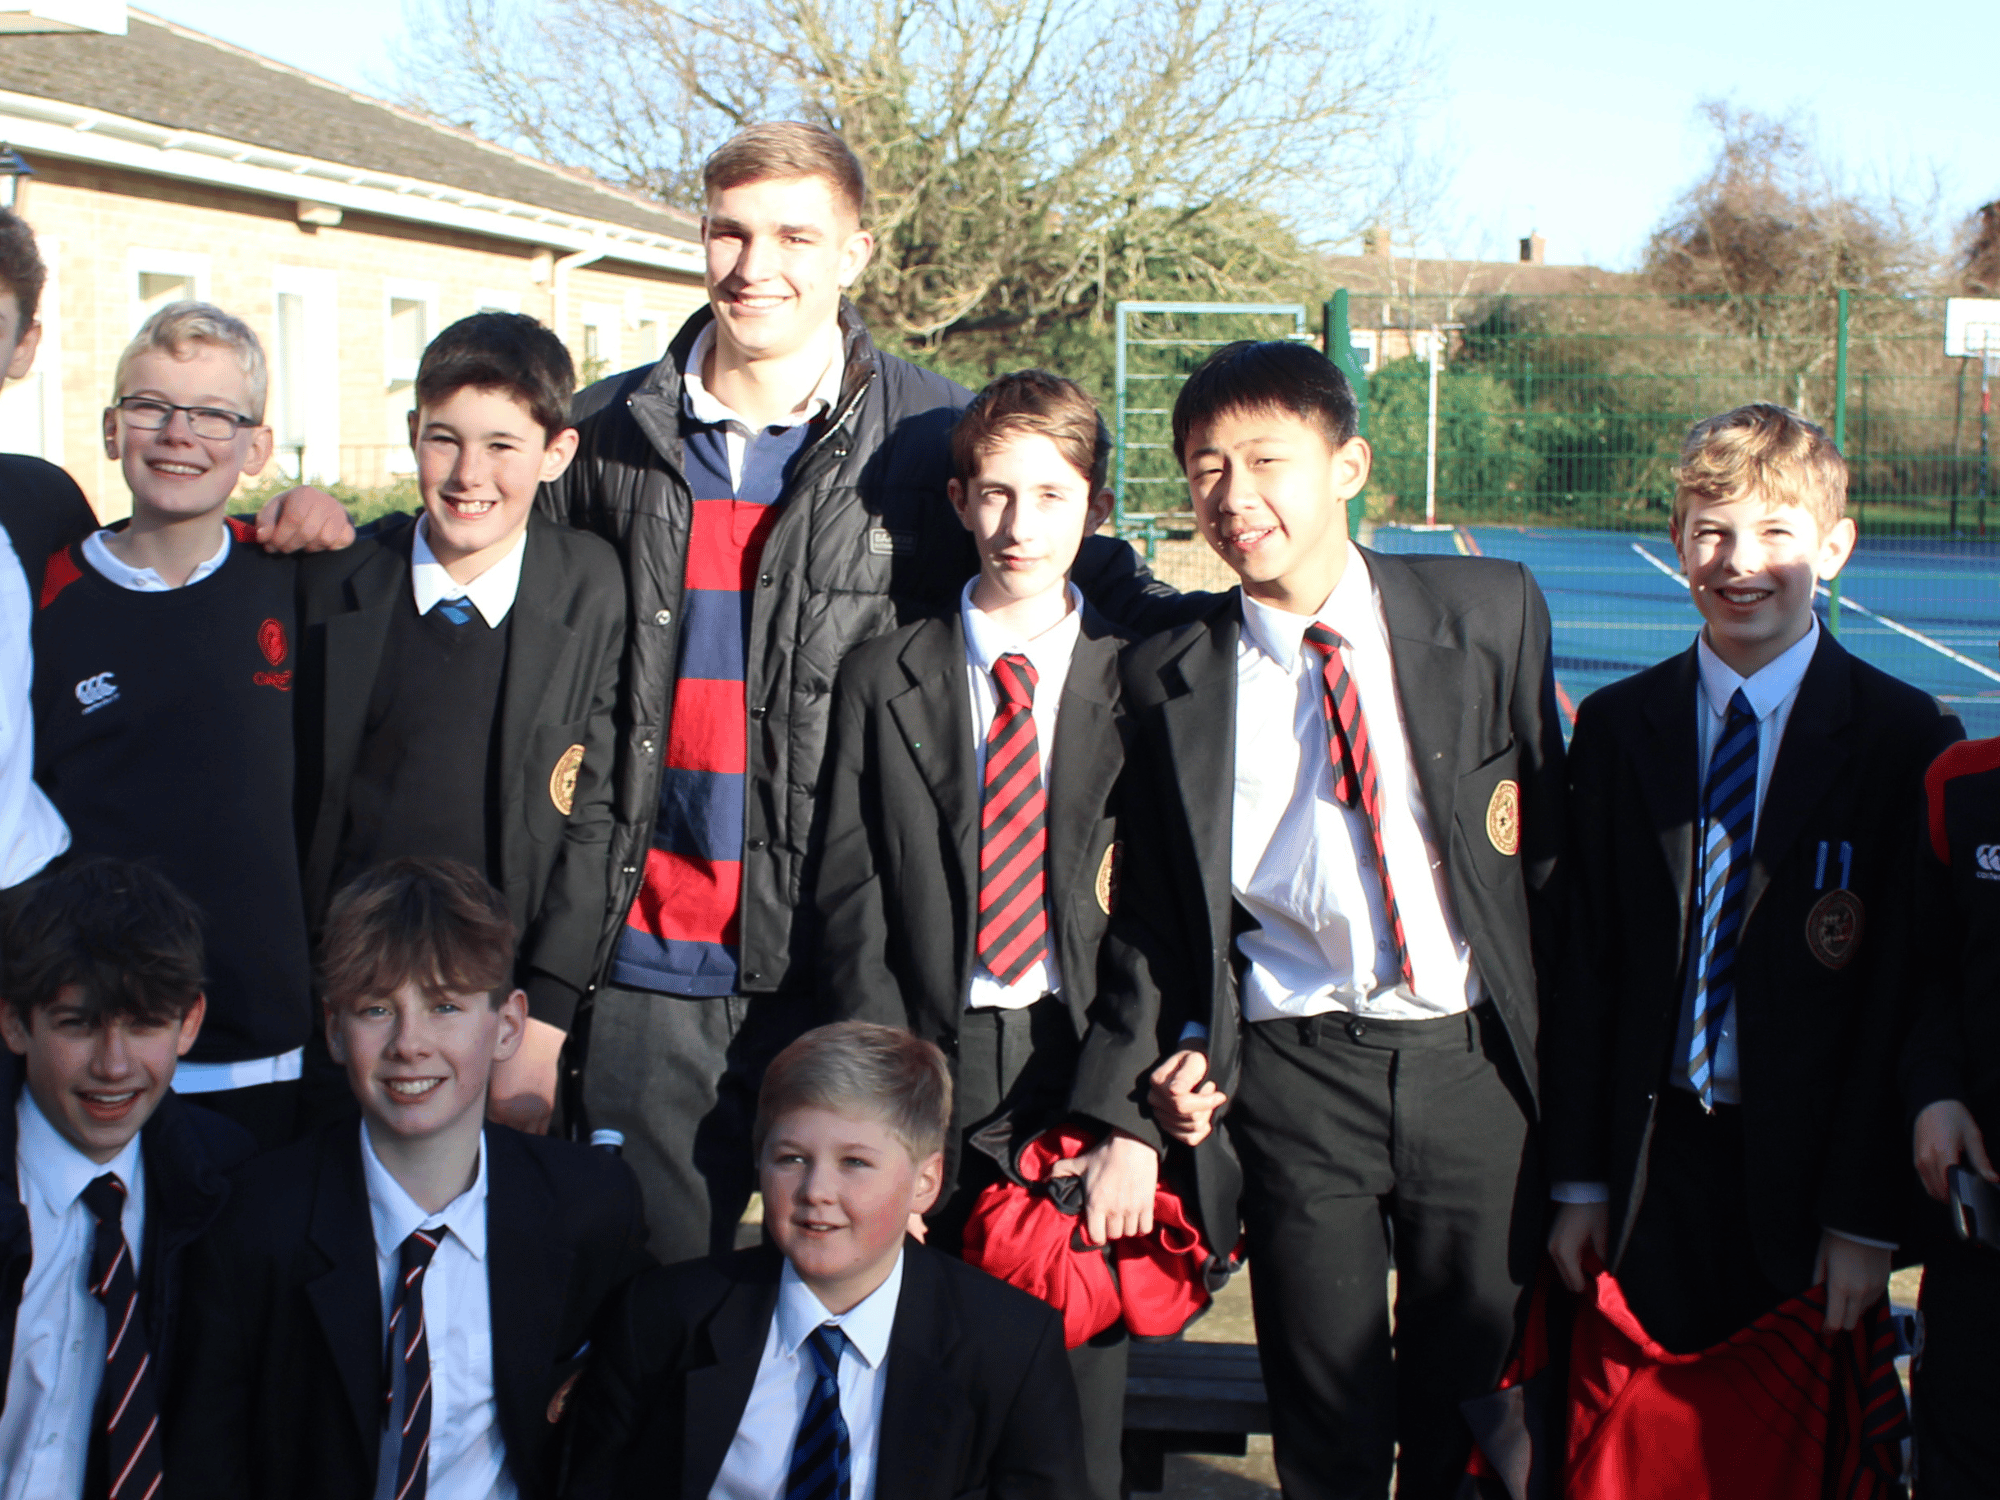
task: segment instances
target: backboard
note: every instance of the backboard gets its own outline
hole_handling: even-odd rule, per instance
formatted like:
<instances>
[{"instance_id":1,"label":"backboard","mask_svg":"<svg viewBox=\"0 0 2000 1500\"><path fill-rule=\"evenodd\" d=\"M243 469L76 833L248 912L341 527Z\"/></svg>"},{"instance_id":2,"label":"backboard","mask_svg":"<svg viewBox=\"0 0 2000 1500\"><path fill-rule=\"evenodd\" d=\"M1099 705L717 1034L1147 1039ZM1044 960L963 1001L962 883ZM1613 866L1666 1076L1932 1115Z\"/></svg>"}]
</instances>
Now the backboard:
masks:
<instances>
[{"instance_id":1,"label":"backboard","mask_svg":"<svg viewBox=\"0 0 2000 1500\"><path fill-rule=\"evenodd\" d=\"M2000 357L2000 299L1952 298L1946 301L1945 353L1947 357Z\"/></svg>"}]
</instances>

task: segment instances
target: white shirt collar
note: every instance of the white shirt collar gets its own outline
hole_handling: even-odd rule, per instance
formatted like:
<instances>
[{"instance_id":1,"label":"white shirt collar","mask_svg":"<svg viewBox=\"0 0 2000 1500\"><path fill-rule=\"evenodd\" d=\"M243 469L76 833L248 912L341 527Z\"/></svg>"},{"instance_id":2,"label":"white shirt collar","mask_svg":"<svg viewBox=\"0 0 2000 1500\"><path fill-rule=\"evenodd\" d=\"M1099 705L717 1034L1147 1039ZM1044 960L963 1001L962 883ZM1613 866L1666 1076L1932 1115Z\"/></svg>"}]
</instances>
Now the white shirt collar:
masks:
<instances>
[{"instance_id":1,"label":"white shirt collar","mask_svg":"<svg viewBox=\"0 0 2000 1500\"><path fill-rule=\"evenodd\" d=\"M140 592L165 592L173 590L158 571L150 567L134 567L120 559L105 543L112 530L107 528L92 532L83 542L83 554L87 562L110 582L128 590ZM220 546L216 553L196 566L182 587L192 586L216 572L227 560L234 542L234 536L225 525Z\"/></svg>"},{"instance_id":2,"label":"white shirt collar","mask_svg":"<svg viewBox=\"0 0 2000 1500\"><path fill-rule=\"evenodd\" d=\"M682 376L684 404L689 415L696 421L711 425L732 425L748 431L753 425L708 391L701 374L715 341L715 322L704 325L691 350ZM844 339L836 322L828 355L828 364L803 404L787 416L767 425L780 428L799 426L832 409L840 397L843 373Z\"/></svg>"},{"instance_id":3,"label":"white shirt collar","mask_svg":"<svg viewBox=\"0 0 2000 1500\"><path fill-rule=\"evenodd\" d=\"M1736 690L1742 688L1759 722L1767 719L1798 690L1818 644L1820 628L1814 616L1804 637L1746 679L1722 662L1707 642L1705 628L1697 637L1698 671L1708 711L1722 718Z\"/></svg>"},{"instance_id":4,"label":"white shirt collar","mask_svg":"<svg viewBox=\"0 0 2000 1500\"><path fill-rule=\"evenodd\" d=\"M89 1183L108 1172L115 1173L130 1191L137 1190L141 1145L137 1132L111 1161L99 1165L81 1152L49 1122L24 1082L16 1104L17 1156L24 1182L40 1194L52 1216L66 1213Z\"/></svg>"},{"instance_id":5,"label":"white shirt collar","mask_svg":"<svg viewBox=\"0 0 2000 1500\"><path fill-rule=\"evenodd\" d=\"M415 608L420 616L428 613L439 601L463 598L469 599L491 628L498 628L508 615L517 596L528 528L524 527L509 550L469 583L459 584L437 560L427 541L428 518L425 514L418 519L412 542L411 579Z\"/></svg>"},{"instance_id":6,"label":"white shirt collar","mask_svg":"<svg viewBox=\"0 0 2000 1500\"><path fill-rule=\"evenodd\" d=\"M878 1288L844 1314L830 1314L811 1289L801 1279L788 1259L783 1265L775 1321L781 1349L793 1357L815 1329L830 1322L838 1326L868 1367L879 1367L889 1351L907 1251L900 1251L888 1276Z\"/></svg>"},{"instance_id":7,"label":"white shirt collar","mask_svg":"<svg viewBox=\"0 0 2000 1500\"><path fill-rule=\"evenodd\" d=\"M1032 640L1024 640L972 603L977 578L967 583L961 593L961 617L970 661L981 670L989 673L1004 654L1025 654L1042 679L1048 675L1048 664L1058 661L1067 662L1072 656L1081 626L1082 595L1074 583L1065 583L1069 607L1063 618Z\"/></svg>"},{"instance_id":8,"label":"white shirt collar","mask_svg":"<svg viewBox=\"0 0 2000 1500\"><path fill-rule=\"evenodd\" d=\"M359 1125L364 1173L378 1255L394 1256L404 1240L419 1228L444 1226L476 1260L484 1260L487 1230L486 1202L488 1185L487 1162L482 1133L475 1179L467 1190L434 1215L426 1212L397 1182L375 1153L365 1120Z\"/></svg>"},{"instance_id":9,"label":"white shirt collar","mask_svg":"<svg viewBox=\"0 0 2000 1500\"><path fill-rule=\"evenodd\" d=\"M1296 614L1256 600L1246 592L1241 592L1246 638L1288 672L1295 671L1306 628L1316 622L1327 624L1352 645L1363 630L1372 630L1376 609L1372 580L1362 551L1350 544L1341 578L1320 608L1310 616Z\"/></svg>"}]
</instances>

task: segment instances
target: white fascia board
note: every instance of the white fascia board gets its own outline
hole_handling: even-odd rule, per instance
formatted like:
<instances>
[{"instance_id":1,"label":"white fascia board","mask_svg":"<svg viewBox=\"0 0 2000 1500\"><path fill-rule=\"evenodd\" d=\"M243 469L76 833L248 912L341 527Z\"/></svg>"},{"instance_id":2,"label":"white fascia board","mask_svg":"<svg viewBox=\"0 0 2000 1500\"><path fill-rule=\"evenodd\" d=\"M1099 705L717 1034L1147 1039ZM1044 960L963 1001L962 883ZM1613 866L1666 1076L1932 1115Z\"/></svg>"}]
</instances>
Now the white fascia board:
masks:
<instances>
[{"instance_id":1,"label":"white fascia board","mask_svg":"<svg viewBox=\"0 0 2000 1500\"><path fill-rule=\"evenodd\" d=\"M17 149L295 200L303 197L356 212L455 229L565 251L596 250L603 258L701 276L706 262L700 243L471 192L442 184L302 157L217 137L177 130L58 101L0 91L0 137Z\"/></svg>"}]
</instances>

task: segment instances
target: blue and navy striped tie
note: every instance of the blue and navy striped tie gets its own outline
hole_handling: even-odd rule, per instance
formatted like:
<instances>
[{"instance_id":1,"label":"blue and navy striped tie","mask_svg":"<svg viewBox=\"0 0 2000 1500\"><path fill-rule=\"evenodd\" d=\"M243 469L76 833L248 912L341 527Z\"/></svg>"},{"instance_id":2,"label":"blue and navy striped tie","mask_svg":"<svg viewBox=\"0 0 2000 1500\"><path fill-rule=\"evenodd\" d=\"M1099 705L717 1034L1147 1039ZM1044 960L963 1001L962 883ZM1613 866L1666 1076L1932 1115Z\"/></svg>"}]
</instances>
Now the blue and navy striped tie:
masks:
<instances>
[{"instance_id":1,"label":"blue and navy striped tie","mask_svg":"<svg viewBox=\"0 0 2000 1500\"><path fill-rule=\"evenodd\" d=\"M1750 870L1758 765L1758 721L1740 687L1731 698L1723 730L1711 758L1703 794L1703 836L1698 971L1688 1057L1689 1081L1706 1109L1714 1107L1713 1063L1721 1024L1734 995L1734 961L1744 914L1744 896Z\"/></svg>"},{"instance_id":2,"label":"blue and navy striped tie","mask_svg":"<svg viewBox=\"0 0 2000 1500\"><path fill-rule=\"evenodd\" d=\"M815 1378L795 1442L785 1490L785 1500L849 1500L851 1461L849 1432L841 1411L838 1379L841 1356L848 1340L836 1324L823 1324L810 1335L805 1346L812 1364Z\"/></svg>"}]
</instances>

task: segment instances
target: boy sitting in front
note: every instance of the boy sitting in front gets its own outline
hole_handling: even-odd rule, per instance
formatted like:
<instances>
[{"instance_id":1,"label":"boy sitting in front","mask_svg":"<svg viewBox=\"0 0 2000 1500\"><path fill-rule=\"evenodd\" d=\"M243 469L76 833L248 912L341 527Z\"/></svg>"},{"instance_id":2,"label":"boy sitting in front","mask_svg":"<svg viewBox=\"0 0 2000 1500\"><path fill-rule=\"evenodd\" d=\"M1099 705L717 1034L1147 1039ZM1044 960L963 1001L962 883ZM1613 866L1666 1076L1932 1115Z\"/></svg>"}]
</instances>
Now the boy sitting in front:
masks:
<instances>
[{"instance_id":1,"label":"boy sitting in front","mask_svg":"<svg viewBox=\"0 0 2000 1500\"><path fill-rule=\"evenodd\" d=\"M317 928L336 889L383 861L405 854L459 859L487 876L505 896L521 945L517 979L530 997L523 1046L494 1073L495 1118L535 1132L547 1128L555 1091L557 1054L592 970L606 903L614 703L625 640L625 588L615 553L603 540L532 515L538 486L562 473L577 445L567 412L575 381L569 354L553 332L526 315L486 312L453 323L426 348L418 370L410 429L424 511L388 521L347 551L310 560L303 567L299 746L305 902Z\"/></svg>"},{"instance_id":2,"label":"boy sitting in front","mask_svg":"<svg viewBox=\"0 0 2000 1500\"><path fill-rule=\"evenodd\" d=\"M184 1250L220 1211L229 1191L223 1173L250 1154L249 1136L222 1118L185 1105L171 1092L177 1061L193 1045L203 1022L201 920L193 906L161 876L140 864L86 857L13 892L0 948L0 1141L0 1346L12 1349L0 1385L0 1500L75 1500L85 1495L137 1500L153 1493L162 1472L161 1371L170 1356Z\"/></svg>"},{"instance_id":3,"label":"boy sitting in front","mask_svg":"<svg viewBox=\"0 0 2000 1500\"><path fill-rule=\"evenodd\" d=\"M938 1048L899 1029L847 1021L807 1033L771 1062L759 1098L755 1134L768 1244L720 1258L691 1261L640 1276L604 1329L578 1397L571 1497L684 1497L688 1500L945 1500L967 1494L1071 1500L1085 1492L1079 1418L1058 1314L1030 1296L904 1237L908 1217L935 1202L951 1108L951 1079Z\"/></svg>"},{"instance_id":4,"label":"boy sitting in front","mask_svg":"<svg viewBox=\"0 0 2000 1500\"><path fill-rule=\"evenodd\" d=\"M643 1260L643 1221L636 1181L616 1156L485 1122L490 1075L521 1043L527 1000L512 984L514 935L503 900L474 870L451 861L406 858L366 875L335 898L323 946L328 1043L361 1105L361 1122L339 1121L240 1172L230 1211L202 1243L188 1281L186 1351L173 1384L180 1417L168 1461L175 1496L389 1497L474 1495L533 1500L555 1494L558 1423L595 1319Z\"/></svg>"},{"instance_id":5,"label":"boy sitting in front","mask_svg":"<svg viewBox=\"0 0 2000 1500\"><path fill-rule=\"evenodd\" d=\"M193 901L205 920L208 1010L199 1038L177 1075L177 1088L245 1125L267 1149L290 1139L311 1007L310 968L293 829L293 661L296 563L266 554L223 510L239 478L259 472L271 454L272 434L263 422L267 375L262 347L246 324L210 305L181 301L149 317L121 357L103 427L107 455L119 462L132 496L132 517L51 555L40 580L33 646L36 777L68 825L77 851L149 860Z\"/></svg>"},{"instance_id":6,"label":"boy sitting in front","mask_svg":"<svg viewBox=\"0 0 2000 1500\"><path fill-rule=\"evenodd\" d=\"M843 662L835 692L825 851L820 867L821 989L839 1016L897 1025L941 1046L952 1063L954 1111L945 1178L926 1241L957 1254L972 1203L1002 1172L975 1140L1002 1134L1008 1158L1066 1115L1117 872L1111 795L1125 757L1117 656L1124 642L1068 580L1080 545L1108 516L1112 495L1103 486L1111 442L1093 402L1073 381L1035 369L999 377L975 397L954 427L950 500L977 545L981 565L951 616L923 620L858 647ZM1096 1243L1150 1229L1157 1155L1148 1143L1115 1132L1061 1170L1086 1178L1085 1234ZM1118 1500L1127 1349L1121 1325L1069 1352L1082 1406L1095 1500Z\"/></svg>"}]
</instances>

